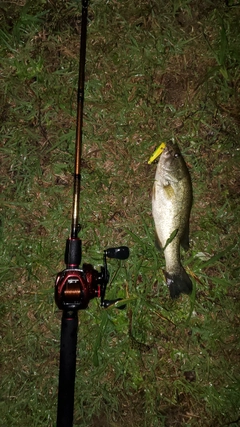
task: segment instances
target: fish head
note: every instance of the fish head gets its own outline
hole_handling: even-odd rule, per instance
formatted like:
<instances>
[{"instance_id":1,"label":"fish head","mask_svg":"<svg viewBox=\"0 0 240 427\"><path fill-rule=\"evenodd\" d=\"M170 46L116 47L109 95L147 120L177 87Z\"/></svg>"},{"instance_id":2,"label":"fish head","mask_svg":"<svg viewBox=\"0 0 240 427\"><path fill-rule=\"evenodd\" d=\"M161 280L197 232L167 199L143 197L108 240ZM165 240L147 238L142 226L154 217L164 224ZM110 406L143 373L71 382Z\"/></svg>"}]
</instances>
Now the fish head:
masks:
<instances>
[{"instance_id":1,"label":"fish head","mask_svg":"<svg viewBox=\"0 0 240 427\"><path fill-rule=\"evenodd\" d=\"M185 162L182 156L179 148L177 144L171 141L167 143L166 142L166 146L163 151L159 160L158 168L161 175L166 174L173 181L178 181L185 177L188 172Z\"/></svg>"}]
</instances>

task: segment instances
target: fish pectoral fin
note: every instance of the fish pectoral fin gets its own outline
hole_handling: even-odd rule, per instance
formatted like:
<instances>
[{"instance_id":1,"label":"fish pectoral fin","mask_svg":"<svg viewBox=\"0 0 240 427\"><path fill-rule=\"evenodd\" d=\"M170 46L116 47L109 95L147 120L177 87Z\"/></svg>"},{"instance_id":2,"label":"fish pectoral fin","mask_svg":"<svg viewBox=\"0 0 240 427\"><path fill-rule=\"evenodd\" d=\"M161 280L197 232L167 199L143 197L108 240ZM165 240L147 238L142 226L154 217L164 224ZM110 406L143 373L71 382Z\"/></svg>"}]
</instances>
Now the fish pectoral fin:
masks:
<instances>
[{"instance_id":1,"label":"fish pectoral fin","mask_svg":"<svg viewBox=\"0 0 240 427\"><path fill-rule=\"evenodd\" d=\"M174 195L174 190L170 183L167 183L169 184L163 186L165 194L165 196L169 199L171 199Z\"/></svg>"},{"instance_id":2,"label":"fish pectoral fin","mask_svg":"<svg viewBox=\"0 0 240 427\"><path fill-rule=\"evenodd\" d=\"M181 238L180 241L180 243L183 249L186 251L189 249L189 223L188 221L187 225L186 225Z\"/></svg>"}]
</instances>

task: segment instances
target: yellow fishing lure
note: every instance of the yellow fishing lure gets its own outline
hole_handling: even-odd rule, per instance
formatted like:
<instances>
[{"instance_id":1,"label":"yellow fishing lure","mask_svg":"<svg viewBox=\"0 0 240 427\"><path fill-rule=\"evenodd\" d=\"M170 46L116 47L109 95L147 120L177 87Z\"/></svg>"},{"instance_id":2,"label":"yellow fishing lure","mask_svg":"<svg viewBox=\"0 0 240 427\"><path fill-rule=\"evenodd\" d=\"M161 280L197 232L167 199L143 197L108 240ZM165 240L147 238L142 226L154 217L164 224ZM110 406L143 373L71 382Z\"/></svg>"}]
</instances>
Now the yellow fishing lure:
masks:
<instances>
[{"instance_id":1,"label":"yellow fishing lure","mask_svg":"<svg viewBox=\"0 0 240 427\"><path fill-rule=\"evenodd\" d=\"M165 143L161 143L159 147L155 150L153 154L148 161L148 164L152 164L151 163L158 158L163 151L166 146L166 144Z\"/></svg>"}]
</instances>

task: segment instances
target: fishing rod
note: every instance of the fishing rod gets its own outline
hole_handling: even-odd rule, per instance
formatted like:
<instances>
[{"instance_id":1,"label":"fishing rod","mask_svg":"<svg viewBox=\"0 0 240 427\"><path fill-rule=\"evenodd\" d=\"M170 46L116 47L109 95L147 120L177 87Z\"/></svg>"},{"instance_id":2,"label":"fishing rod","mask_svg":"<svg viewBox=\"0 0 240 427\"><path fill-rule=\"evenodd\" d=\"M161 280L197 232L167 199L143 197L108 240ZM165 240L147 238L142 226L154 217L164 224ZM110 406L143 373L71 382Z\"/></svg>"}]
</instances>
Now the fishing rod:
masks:
<instances>
[{"instance_id":1,"label":"fishing rod","mask_svg":"<svg viewBox=\"0 0 240 427\"><path fill-rule=\"evenodd\" d=\"M125 246L110 248L103 251L103 266L100 267L100 272L94 268L90 263L84 263L81 269L80 267L82 256L82 243L78 235L81 229L79 222L80 196L81 180L81 160L83 116L84 91L86 49L87 30L88 0L82 0L82 16L80 42L79 76L78 81L77 104L76 134L75 149L75 161L72 211L71 234L66 243L64 260L67 267L57 275L55 283L55 301L57 306L62 312L60 347L59 382L58 391L57 422L57 427L72 427L73 423L74 401L74 394L76 367L76 357L78 326L78 311L87 308L90 300L96 297L100 297L100 303L101 307L106 308L122 299L110 300L105 299L106 287L109 281L109 274L107 266L107 258L111 258L122 260L129 258L129 248ZM124 308L123 305L116 308Z\"/></svg>"}]
</instances>

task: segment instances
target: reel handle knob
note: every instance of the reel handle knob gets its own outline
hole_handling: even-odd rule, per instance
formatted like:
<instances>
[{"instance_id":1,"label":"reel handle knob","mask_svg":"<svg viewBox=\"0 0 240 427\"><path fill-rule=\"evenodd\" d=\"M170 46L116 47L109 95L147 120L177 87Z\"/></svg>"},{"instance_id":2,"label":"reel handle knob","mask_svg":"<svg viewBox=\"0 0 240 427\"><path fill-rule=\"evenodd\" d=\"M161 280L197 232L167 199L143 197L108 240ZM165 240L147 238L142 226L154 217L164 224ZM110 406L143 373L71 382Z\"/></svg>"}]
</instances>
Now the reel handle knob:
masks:
<instances>
[{"instance_id":1,"label":"reel handle knob","mask_svg":"<svg viewBox=\"0 0 240 427\"><path fill-rule=\"evenodd\" d=\"M129 248L126 246L119 246L121 247L109 248L104 251L105 256L106 256L109 258L117 259L122 260L124 260L128 258L129 256Z\"/></svg>"}]
</instances>

